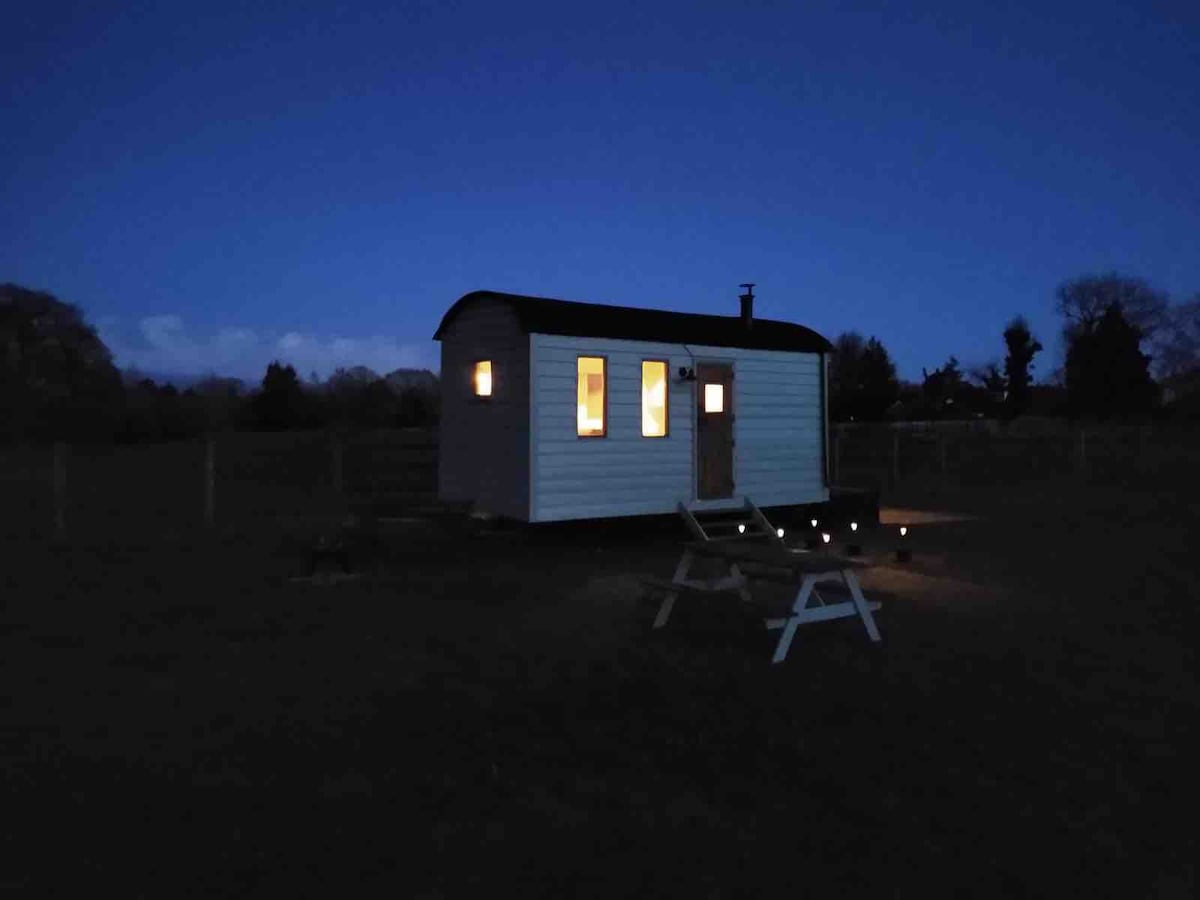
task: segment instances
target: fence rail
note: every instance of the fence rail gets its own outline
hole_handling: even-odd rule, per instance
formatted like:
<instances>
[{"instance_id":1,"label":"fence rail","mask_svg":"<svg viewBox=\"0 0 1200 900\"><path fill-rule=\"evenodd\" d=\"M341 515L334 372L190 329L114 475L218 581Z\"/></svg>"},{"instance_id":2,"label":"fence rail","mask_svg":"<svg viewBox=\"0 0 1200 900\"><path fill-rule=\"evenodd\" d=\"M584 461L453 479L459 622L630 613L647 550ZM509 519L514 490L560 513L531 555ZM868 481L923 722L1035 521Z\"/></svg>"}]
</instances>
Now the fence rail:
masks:
<instances>
[{"instance_id":1,"label":"fence rail","mask_svg":"<svg viewBox=\"0 0 1200 900\"><path fill-rule=\"evenodd\" d=\"M195 529L272 527L370 509L378 515L398 515L436 502L437 432L431 428L335 434L323 432L223 433L205 440L140 446L0 446L0 538L25 537L79 541L137 535L180 534ZM1062 476L1112 483L1194 484L1200 457L1200 429L1171 426L1074 426L1055 422L1003 426L996 423L955 423L833 426L831 437L831 476L841 486L881 488L919 482L956 485L1006 484Z\"/></svg>"},{"instance_id":2,"label":"fence rail","mask_svg":"<svg viewBox=\"0 0 1200 900\"><path fill-rule=\"evenodd\" d=\"M428 428L336 434L314 432L225 433L202 440L137 446L27 445L0 447L0 535L82 540L135 533L183 532L194 528L247 527L335 515L367 507L381 514L428 504L436 498L437 434Z\"/></svg>"}]
</instances>

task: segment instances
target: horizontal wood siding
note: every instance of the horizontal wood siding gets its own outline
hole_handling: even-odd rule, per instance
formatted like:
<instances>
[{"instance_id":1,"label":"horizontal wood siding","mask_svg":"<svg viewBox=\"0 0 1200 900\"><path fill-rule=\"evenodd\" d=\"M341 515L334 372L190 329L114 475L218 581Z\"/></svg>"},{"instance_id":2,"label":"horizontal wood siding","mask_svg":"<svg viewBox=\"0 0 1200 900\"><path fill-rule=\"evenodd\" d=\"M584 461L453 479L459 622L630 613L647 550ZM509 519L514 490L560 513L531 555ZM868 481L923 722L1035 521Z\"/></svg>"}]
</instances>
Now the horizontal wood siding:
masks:
<instances>
[{"instance_id":1,"label":"horizontal wood siding","mask_svg":"<svg viewBox=\"0 0 1200 900\"><path fill-rule=\"evenodd\" d=\"M728 361L734 363L735 496L747 495L763 506L815 502L828 499L821 468L821 386L818 355L619 340L532 335L530 345L535 379L530 393L535 413L531 445L532 461L531 521L542 521L672 512L680 500L691 503L695 497L693 443L695 384L678 381L678 368L694 366L696 360ZM576 360L579 355L602 355L608 358L608 436L602 439L576 437ZM669 435L663 439L641 437L641 362L645 359L669 360Z\"/></svg>"},{"instance_id":2,"label":"horizontal wood siding","mask_svg":"<svg viewBox=\"0 0 1200 900\"><path fill-rule=\"evenodd\" d=\"M529 340L506 303L478 302L462 310L442 338L441 361L442 406L439 457L439 498L450 501L472 501L488 512L523 520L529 517ZM472 380L473 363L486 359L493 361L493 396L489 399L475 398Z\"/></svg>"}]
</instances>

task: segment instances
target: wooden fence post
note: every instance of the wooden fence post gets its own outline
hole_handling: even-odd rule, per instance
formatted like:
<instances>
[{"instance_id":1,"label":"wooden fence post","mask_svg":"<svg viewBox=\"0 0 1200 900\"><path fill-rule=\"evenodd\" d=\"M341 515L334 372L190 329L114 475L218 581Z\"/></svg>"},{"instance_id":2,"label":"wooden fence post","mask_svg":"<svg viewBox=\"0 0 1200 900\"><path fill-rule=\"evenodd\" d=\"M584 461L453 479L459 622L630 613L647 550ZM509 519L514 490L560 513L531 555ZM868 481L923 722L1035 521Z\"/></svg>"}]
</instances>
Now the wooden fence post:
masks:
<instances>
[{"instance_id":1,"label":"wooden fence post","mask_svg":"<svg viewBox=\"0 0 1200 900\"><path fill-rule=\"evenodd\" d=\"M64 541L66 537L66 519L65 514L67 485L66 481L67 445L61 441L56 441L53 446L53 484L54 506L54 523L55 539Z\"/></svg>"},{"instance_id":2,"label":"wooden fence post","mask_svg":"<svg viewBox=\"0 0 1200 900\"><path fill-rule=\"evenodd\" d=\"M898 485L900 478L900 457L899 453L900 447L900 434L899 430L893 430L892 453L892 469L893 485Z\"/></svg>"},{"instance_id":3,"label":"wooden fence post","mask_svg":"<svg viewBox=\"0 0 1200 900\"><path fill-rule=\"evenodd\" d=\"M832 483L836 485L841 483L841 459L842 437L842 429L835 427L834 436L833 471Z\"/></svg>"},{"instance_id":4,"label":"wooden fence post","mask_svg":"<svg viewBox=\"0 0 1200 900\"><path fill-rule=\"evenodd\" d=\"M938 434L938 447L940 475L944 478L947 473L947 466L946 437L942 434Z\"/></svg>"},{"instance_id":5,"label":"wooden fence post","mask_svg":"<svg viewBox=\"0 0 1200 900\"><path fill-rule=\"evenodd\" d=\"M206 436L204 466L204 523L207 528L213 528L215 521L215 438L210 434Z\"/></svg>"},{"instance_id":6,"label":"wooden fence post","mask_svg":"<svg viewBox=\"0 0 1200 900\"><path fill-rule=\"evenodd\" d=\"M1080 472L1085 472L1087 467L1086 428L1081 425L1079 430L1078 453L1078 468Z\"/></svg>"},{"instance_id":7,"label":"wooden fence post","mask_svg":"<svg viewBox=\"0 0 1200 900\"><path fill-rule=\"evenodd\" d=\"M333 439L331 464L332 468L332 482L334 491L338 497L342 497L344 484L343 477L343 445L340 435L335 434Z\"/></svg>"}]
</instances>

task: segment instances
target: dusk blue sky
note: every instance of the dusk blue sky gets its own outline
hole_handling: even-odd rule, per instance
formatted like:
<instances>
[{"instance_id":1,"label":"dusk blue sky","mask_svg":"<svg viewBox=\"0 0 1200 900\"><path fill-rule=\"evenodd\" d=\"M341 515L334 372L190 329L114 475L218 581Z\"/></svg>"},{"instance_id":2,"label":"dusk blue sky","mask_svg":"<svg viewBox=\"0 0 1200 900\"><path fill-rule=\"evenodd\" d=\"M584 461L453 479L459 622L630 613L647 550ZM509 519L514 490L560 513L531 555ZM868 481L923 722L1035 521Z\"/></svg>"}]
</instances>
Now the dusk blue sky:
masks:
<instances>
[{"instance_id":1,"label":"dusk blue sky","mask_svg":"<svg viewBox=\"0 0 1200 900\"><path fill-rule=\"evenodd\" d=\"M736 314L739 282L758 282L757 314L804 323L829 336L851 329L882 338L907 379L955 354L966 365L1003 357L1001 331L1008 318L1024 313L1047 348L1034 367L1041 378L1058 362L1054 286L1075 274L1115 270L1142 277L1180 301L1200 288L1200 3L998 3L494 3L292 3L28 4L6 7L0 69L0 279L48 291L83 308L123 365L177 372L217 371L257 379L272 356L326 375L335 365L437 366L436 324L457 296L481 288L626 305Z\"/></svg>"}]
</instances>

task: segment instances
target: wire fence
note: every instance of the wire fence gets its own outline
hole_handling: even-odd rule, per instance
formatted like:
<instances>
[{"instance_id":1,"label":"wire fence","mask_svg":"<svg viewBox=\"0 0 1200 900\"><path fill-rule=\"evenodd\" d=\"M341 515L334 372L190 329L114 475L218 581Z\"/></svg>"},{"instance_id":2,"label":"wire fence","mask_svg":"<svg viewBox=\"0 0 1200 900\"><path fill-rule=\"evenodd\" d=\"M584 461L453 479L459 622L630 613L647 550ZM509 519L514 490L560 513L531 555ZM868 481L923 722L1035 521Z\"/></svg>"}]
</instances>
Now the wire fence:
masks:
<instances>
[{"instance_id":1,"label":"wire fence","mask_svg":"<svg viewBox=\"0 0 1200 900\"><path fill-rule=\"evenodd\" d=\"M1098 482L1134 486L1143 482L1194 481L1200 454L1200 428L1168 424L1074 424L1061 420L1033 420L1007 424L989 421L975 423L963 422L864 424L837 424L831 430L830 466L835 484L880 488L912 482L941 482L978 485L1012 483L1058 477L1076 477Z\"/></svg>"},{"instance_id":2,"label":"wire fence","mask_svg":"<svg viewBox=\"0 0 1200 900\"><path fill-rule=\"evenodd\" d=\"M437 434L428 428L334 434L322 432L224 433L200 440L129 446L68 444L0 446L0 535L78 541L187 533L195 529L240 530L294 525L368 509L378 515L399 513L433 503L436 494Z\"/></svg>"}]
</instances>

